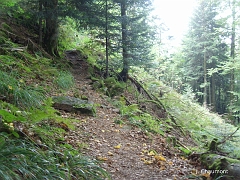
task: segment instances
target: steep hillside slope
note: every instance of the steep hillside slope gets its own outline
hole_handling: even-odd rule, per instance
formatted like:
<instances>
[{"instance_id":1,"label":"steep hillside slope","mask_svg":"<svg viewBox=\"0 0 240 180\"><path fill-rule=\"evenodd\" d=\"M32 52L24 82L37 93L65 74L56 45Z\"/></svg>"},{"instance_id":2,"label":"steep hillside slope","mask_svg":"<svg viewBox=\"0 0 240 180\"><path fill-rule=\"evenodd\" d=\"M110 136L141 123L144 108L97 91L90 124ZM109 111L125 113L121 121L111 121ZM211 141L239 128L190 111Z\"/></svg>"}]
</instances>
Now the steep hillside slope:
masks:
<instances>
[{"instance_id":1,"label":"steep hillside slope","mask_svg":"<svg viewBox=\"0 0 240 180\"><path fill-rule=\"evenodd\" d=\"M111 86L115 86L116 81L110 78L108 82L98 77L93 77L94 67L88 64L86 57L81 55L79 51L71 50L65 52L66 57L55 59L47 54L37 43L37 38L35 34L30 32L25 28L13 22L9 19L0 19L1 28L0 49L0 66L1 76L0 90L4 93L0 95L0 106L4 113L14 115L13 120L6 123L11 129L13 124L15 129L11 130L9 134L29 139L44 151L53 145L57 147L62 152L76 155L73 159L77 157L82 153L101 162L100 166L108 171L112 179L147 179L194 179L209 178L209 174L202 173L198 159L189 160L185 157L190 151L187 146L196 145L192 139L190 134L175 123L173 117L166 112L170 106L165 102L165 108L155 99L148 99L143 96L148 96L137 83L131 82L125 85L118 85L122 92L118 92L111 98L105 94L112 95L109 91ZM58 111L52 108L52 96L69 96L87 100L93 104L96 111L95 116ZM62 159L62 154L58 157L63 166L67 166L69 158ZM105 174L101 175L100 171L96 171L100 178L106 178ZM95 179L91 176L85 176L89 179ZM36 107L42 107L37 110L32 110ZM13 81L5 81L6 77ZM92 160L85 168L92 164ZM84 179L84 177L74 179ZM183 148L181 152L179 147ZM17 116L17 124L15 121Z\"/></svg>"},{"instance_id":2,"label":"steep hillside slope","mask_svg":"<svg viewBox=\"0 0 240 180\"><path fill-rule=\"evenodd\" d=\"M79 120L79 122L75 123L76 129L72 131L72 130L65 136L66 140L75 147L83 147L82 151L86 154L103 162L101 166L109 172L111 173L112 179L147 179L187 179L197 171L200 173L199 167L195 167L190 161L183 157L180 152L173 148L170 142L167 141L167 133L164 137L160 135L149 132L132 125L125 121L118 108L113 105L118 99L110 99L110 98L93 90L92 83L88 70L88 66L84 60L79 57L77 51L67 51L67 57L71 62L73 70L72 70L76 83L76 90L67 92L67 96L76 96L76 92L81 96L87 96L89 101L91 101L99 105L97 109L95 118L83 115L79 115L63 112L61 112L63 117L73 117ZM122 120L123 122L119 124L116 120Z\"/></svg>"}]
</instances>

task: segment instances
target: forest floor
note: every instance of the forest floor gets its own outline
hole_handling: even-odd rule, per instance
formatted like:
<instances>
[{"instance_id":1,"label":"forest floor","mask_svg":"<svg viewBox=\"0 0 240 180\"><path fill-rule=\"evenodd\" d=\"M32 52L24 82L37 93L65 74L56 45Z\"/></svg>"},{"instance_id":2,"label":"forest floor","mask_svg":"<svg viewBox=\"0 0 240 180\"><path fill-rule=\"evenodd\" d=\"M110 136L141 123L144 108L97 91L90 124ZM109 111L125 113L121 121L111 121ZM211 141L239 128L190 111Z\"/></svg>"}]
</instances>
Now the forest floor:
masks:
<instances>
[{"instance_id":1,"label":"forest floor","mask_svg":"<svg viewBox=\"0 0 240 180\"><path fill-rule=\"evenodd\" d=\"M80 121L75 124L75 129L69 131L65 137L68 142L75 147L81 146L83 154L102 161L100 166L109 172L113 180L167 180L202 179L197 175L201 168L197 162L190 161L182 156L179 151L178 151L166 142L166 138L159 135L149 133L147 134L142 130L127 124L121 125L114 123L115 118L120 118L119 110L109 102L107 96L97 92L91 87L91 80L89 79L88 64L77 55L76 51L67 51L66 56L72 65L72 72L76 83L75 92L87 96L90 101L100 105L97 109L95 117L91 116L74 114L63 112L61 112L63 117L72 117ZM66 94L73 96L74 92L70 91Z\"/></svg>"}]
</instances>

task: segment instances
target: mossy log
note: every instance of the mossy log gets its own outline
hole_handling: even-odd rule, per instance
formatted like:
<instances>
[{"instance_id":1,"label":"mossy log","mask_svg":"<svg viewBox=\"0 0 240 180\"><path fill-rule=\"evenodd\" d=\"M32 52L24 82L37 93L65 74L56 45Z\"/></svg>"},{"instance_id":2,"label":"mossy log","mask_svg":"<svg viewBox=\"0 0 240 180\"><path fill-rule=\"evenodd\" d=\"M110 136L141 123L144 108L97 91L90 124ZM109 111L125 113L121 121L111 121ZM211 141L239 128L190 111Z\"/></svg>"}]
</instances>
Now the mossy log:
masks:
<instances>
[{"instance_id":1,"label":"mossy log","mask_svg":"<svg viewBox=\"0 0 240 180\"><path fill-rule=\"evenodd\" d=\"M52 96L53 103L53 107L57 109L78 114L87 114L95 116L96 114L96 110L93 103L89 102L88 100L84 100L77 98L66 96L54 96L53 98Z\"/></svg>"},{"instance_id":2,"label":"mossy log","mask_svg":"<svg viewBox=\"0 0 240 180\"><path fill-rule=\"evenodd\" d=\"M239 179L240 175L240 160L234 159L224 156L216 154L210 153L205 153L201 155L201 160L202 164L206 167L206 169L202 169L201 173L211 173L211 177L215 178L213 179L226 180L234 180Z\"/></svg>"}]
</instances>

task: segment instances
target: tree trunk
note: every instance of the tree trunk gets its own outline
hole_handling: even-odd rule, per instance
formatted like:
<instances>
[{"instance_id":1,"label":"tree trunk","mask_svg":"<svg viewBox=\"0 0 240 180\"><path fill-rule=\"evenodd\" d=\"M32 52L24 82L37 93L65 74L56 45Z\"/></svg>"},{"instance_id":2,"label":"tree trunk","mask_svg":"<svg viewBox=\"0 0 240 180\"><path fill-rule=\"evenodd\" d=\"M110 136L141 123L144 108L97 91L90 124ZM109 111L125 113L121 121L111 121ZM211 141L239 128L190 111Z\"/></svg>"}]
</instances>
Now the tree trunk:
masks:
<instances>
[{"instance_id":1,"label":"tree trunk","mask_svg":"<svg viewBox=\"0 0 240 180\"><path fill-rule=\"evenodd\" d=\"M212 89L212 85L209 77L209 82L210 82L208 86L208 103L211 107L212 103L212 91L211 93Z\"/></svg>"},{"instance_id":2,"label":"tree trunk","mask_svg":"<svg viewBox=\"0 0 240 180\"><path fill-rule=\"evenodd\" d=\"M235 26L236 20L236 0L233 0L232 3L232 24L231 41L231 49L230 56L233 60L234 62L235 60L235 47L236 31L236 24ZM235 88L234 89L235 83L235 78L234 73L235 73L234 69L232 69L230 77L230 106L234 105L233 104L234 98L232 91L233 92ZM230 110L230 116L232 116L232 112Z\"/></svg>"},{"instance_id":3,"label":"tree trunk","mask_svg":"<svg viewBox=\"0 0 240 180\"><path fill-rule=\"evenodd\" d=\"M42 30L43 28L43 23L42 25L43 21L42 23L43 20L42 16L43 12L43 1L41 0L39 0L39 15L40 13L39 22L39 45L42 46L43 34Z\"/></svg>"},{"instance_id":4,"label":"tree trunk","mask_svg":"<svg viewBox=\"0 0 240 180\"><path fill-rule=\"evenodd\" d=\"M206 50L204 46L204 60L203 64L204 74L204 88L203 103L204 107L207 107L207 69L206 54Z\"/></svg>"},{"instance_id":5,"label":"tree trunk","mask_svg":"<svg viewBox=\"0 0 240 180\"><path fill-rule=\"evenodd\" d=\"M121 3L121 14L122 22L121 26L122 30L122 52L123 64L123 68L120 74L120 78L122 79L119 79L126 82L127 80L129 68L128 58L127 47L127 27L126 10L126 0L123 0Z\"/></svg>"},{"instance_id":6,"label":"tree trunk","mask_svg":"<svg viewBox=\"0 0 240 180\"><path fill-rule=\"evenodd\" d=\"M106 68L105 77L106 79L109 75L109 66L108 51L108 46L109 42L108 39L109 41L108 36L108 0L106 0L105 9L106 7L105 12L105 22L106 20L105 24L106 22L105 27L105 36L106 46L105 44L106 50Z\"/></svg>"},{"instance_id":7,"label":"tree trunk","mask_svg":"<svg viewBox=\"0 0 240 180\"><path fill-rule=\"evenodd\" d=\"M50 1L45 1L44 6L46 9L46 30L44 38L44 46L46 50L50 55L59 56L58 49L58 14L57 10L58 4L58 0L52 0Z\"/></svg>"},{"instance_id":8,"label":"tree trunk","mask_svg":"<svg viewBox=\"0 0 240 180\"><path fill-rule=\"evenodd\" d=\"M215 78L215 74L213 74L211 78L211 88L212 86L211 90L210 94L211 92L211 104L213 108L212 111L214 111L215 113L216 109L216 105L217 107L216 102L216 85Z\"/></svg>"}]
</instances>

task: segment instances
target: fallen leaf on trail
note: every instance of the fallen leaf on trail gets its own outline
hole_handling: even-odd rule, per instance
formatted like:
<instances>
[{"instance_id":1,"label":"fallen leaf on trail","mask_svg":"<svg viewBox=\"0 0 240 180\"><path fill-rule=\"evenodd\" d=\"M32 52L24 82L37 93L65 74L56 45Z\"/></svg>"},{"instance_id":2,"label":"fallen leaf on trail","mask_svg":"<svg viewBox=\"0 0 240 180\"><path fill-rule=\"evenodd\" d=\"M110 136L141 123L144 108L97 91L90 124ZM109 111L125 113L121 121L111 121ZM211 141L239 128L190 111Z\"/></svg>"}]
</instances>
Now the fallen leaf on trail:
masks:
<instances>
[{"instance_id":1,"label":"fallen leaf on trail","mask_svg":"<svg viewBox=\"0 0 240 180\"><path fill-rule=\"evenodd\" d=\"M81 122L86 123L88 121L86 119L82 119Z\"/></svg>"},{"instance_id":2,"label":"fallen leaf on trail","mask_svg":"<svg viewBox=\"0 0 240 180\"><path fill-rule=\"evenodd\" d=\"M100 130L103 132L105 132L105 130Z\"/></svg>"},{"instance_id":3,"label":"fallen leaf on trail","mask_svg":"<svg viewBox=\"0 0 240 180\"><path fill-rule=\"evenodd\" d=\"M58 126L66 131L69 131L69 129L68 125L63 122L59 122L61 123L58 123Z\"/></svg>"},{"instance_id":4,"label":"fallen leaf on trail","mask_svg":"<svg viewBox=\"0 0 240 180\"><path fill-rule=\"evenodd\" d=\"M156 155L156 152L152 150L151 149L148 153L148 156L152 156Z\"/></svg>"},{"instance_id":5,"label":"fallen leaf on trail","mask_svg":"<svg viewBox=\"0 0 240 180\"><path fill-rule=\"evenodd\" d=\"M108 154L108 156L113 156L113 153L109 151Z\"/></svg>"},{"instance_id":6,"label":"fallen leaf on trail","mask_svg":"<svg viewBox=\"0 0 240 180\"><path fill-rule=\"evenodd\" d=\"M122 145L121 144L119 144L113 147L116 149L120 149Z\"/></svg>"},{"instance_id":7,"label":"fallen leaf on trail","mask_svg":"<svg viewBox=\"0 0 240 180\"><path fill-rule=\"evenodd\" d=\"M109 160L105 157L98 156L96 159L102 161L106 161Z\"/></svg>"},{"instance_id":8,"label":"fallen leaf on trail","mask_svg":"<svg viewBox=\"0 0 240 180\"><path fill-rule=\"evenodd\" d=\"M146 160L144 160L144 163L148 165L151 164L153 164L153 161L148 160L150 161Z\"/></svg>"},{"instance_id":9,"label":"fallen leaf on trail","mask_svg":"<svg viewBox=\"0 0 240 180\"><path fill-rule=\"evenodd\" d=\"M192 169L191 173L195 175L197 174L197 170L196 169Z\"/></svg>"},{"instance_id":10,"label":"fallen leaf on trail","mask_svg":"<svg viewBox=\"0 0 240 180\"><path fill-rule=\"evenodd\" d=\"M182 156L181 155L181 159L184 160L188 160L188 159Z\"/></svg>"},{"instance_id":11,"label":"fallen leaf on trail","mask_svg":"<svg viewBox=\"0 0 240 180\"><path fill-rule=\"evenodd\" d=\"M170 165L173 165L173 162L171 161L167 163Z\"/></svg>"},{"instance_id":12,"label":"fallen leaf on trail","mask_svg":"<svg viewBox=\"0 0 240 180\"><path fill-rule=\"evenodd\" d=\"M166 159L161 155L155 155L154 158L158 161L166 161Z\"/></svg>"},{"instance_id":13,"label":"fallen leaf on trail","mask_svg":"<svg viewBox=\"0 0 240 180\"><path fill-rule=\"evenodd\" d=\"M167 168L165 166L161 166L160 169L161 170L165 170Z\"/></svg>"},{"instance_id":14,"label":"fallen leaf on trail","mask_svg":"<svg viewBox=\"0 0 240 180\"><path fill-rule=\"evenodd\" d=\"M184 172L181 171L177 173L180 175L184 175Z\"/></svg>"},{"instance_id":15,"label":"fallen leaf on trail","mask_svg":"<svg viewBox=\"0 0 240 180\"><path fill-rule=\"evenodd\" d=\"M96 139L94 139L95 142L100 143L100 140Z\"/></svg>"}]
</instances>

